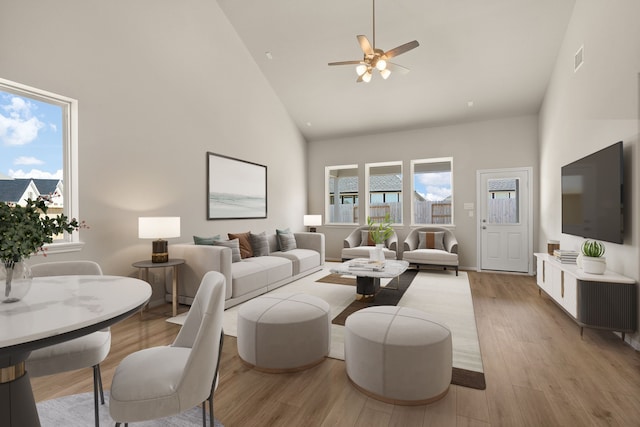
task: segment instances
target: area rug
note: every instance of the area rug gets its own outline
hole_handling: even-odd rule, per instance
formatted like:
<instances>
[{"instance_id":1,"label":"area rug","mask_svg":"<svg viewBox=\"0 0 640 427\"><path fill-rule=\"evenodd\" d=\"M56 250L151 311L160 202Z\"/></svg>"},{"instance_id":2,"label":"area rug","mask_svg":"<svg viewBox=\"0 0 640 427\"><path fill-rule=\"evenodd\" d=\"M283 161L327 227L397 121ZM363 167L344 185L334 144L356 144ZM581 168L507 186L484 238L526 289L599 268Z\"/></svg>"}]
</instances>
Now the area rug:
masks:
<instances>
[{"instance_id":1,"label":"area rug","mask_svg":"<svg viewBox=\"0 0 640 427\"><path fill-rule=\"evenodd\" d=\"M467 274L461 271L457 277L453 271L428 270L418 272L401 299L397 305L413 308L427 312L436 317L452 331L454 379L452 383L467 387L484 389L484 374L471 293ZM317 280L327 276L334 263L326 263L324 269L277 289L271 292L297 292L306 293L320 297L329 303L331 308L331 319L335 318L353 302L355 297L355 287L338 284L319 282ZM329 357L344 360L344 326L331 324L331 343ZM223 324L225 335L237 336L237 312L241 304L225 310ZM186 313L167 320L172 323L183 324Z\"/></svg>"},{"instance_id":2,"label":"area rug","mask_svg":"<svg viewBox=\"0 0 640 427\"><path fill-rule=\"evenodd\" d=\"M412 282L418 272L417 270L407 270L396 278L381 283L380 289L376 295L374 300L365 302L364 301L354 300L340 313L332 319L332 324L344 326L347 317L357 311L364 308L372 306L388 305L395 306L397 305ZM356 278L352 277L333 274L316 281L318 282L323 280L329 282L329 280L340 280L345 285L347 279L352 279L354 287Z\"/></svg>"},{"instance_id":3,"label":"area rug","mask_svg":"<svg viewBox=\"0 0 640 427\"><path fill-rule=\"evenodd\" d=\"M93 392L85 393L66 396L36 403L42 427L56 427L60 426L71 427L85 427L95 425ZM173 417L167 417L145 422L138 422L131 424L137 427L189 427L202 425L202 409L200 405ZM100 426L113 426L115 423L109 415L108 391L105 389L105 404L99 406ZM220 421L215 418L214 423L215 427L224 427Z\"/></svg>"}]
</instances>

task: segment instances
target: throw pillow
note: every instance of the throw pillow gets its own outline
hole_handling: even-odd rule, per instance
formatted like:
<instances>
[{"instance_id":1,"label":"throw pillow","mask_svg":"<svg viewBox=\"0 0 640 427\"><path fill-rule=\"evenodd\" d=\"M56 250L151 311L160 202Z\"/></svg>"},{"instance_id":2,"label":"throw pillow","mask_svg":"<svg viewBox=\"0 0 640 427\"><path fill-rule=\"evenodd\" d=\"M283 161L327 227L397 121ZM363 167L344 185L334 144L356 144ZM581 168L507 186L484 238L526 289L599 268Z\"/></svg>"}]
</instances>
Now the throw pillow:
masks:
<instances>
[{"instance_id":1,"label":"throw pillow","mask_svg":"<svg viewBox=\"0 0 640 427\"><path fill-rule=\"evenodd\" d=\"M214 240L215 241L220 241L221 239L220 235L216 235L211 237L201 237L197 236L193 235L194 244L199 245L213 245Z\"/></svg>"},{"instance_id":2,"label":"throw pillow","mask_svg":"<svg viewBox=\"0 0 640 427\"><path fill-rule=\"evenodd\" d=\"M228 233L229 240L235 239L239 240L241 259L252 257L254 256L250 240L250 232L245 233L240 233L236 234Z\"/></svg>"},{"instance_id":3,"label":"throw pillow","mask_svg":"<svg viewBox=\"0 0 640 427\"><path fill-rule=\"evenodd\" d=\"M371 233L367 230L362 230L361 233L361 246L375 246L376 243L372 240Z\"/></svg>"},{"instance_id":4,"label":"throw pillow","mask_svg":"<svg viewBox=\"0 0 640 427\"><path fill-rule=\"evenodd\" d=\"M418 232L419 240L418 249L432 249L445 250L444 243L444 232Z\"/></svg>"},{"instance_id":5,"label":"throw pillow","mask_svg":"<svg viewBox=\"0 0 640 427\"><path fill-rule=\"evenodd\" d=\"M297 247L296 242L294 234L290 232L289 228L283 230L277 229L276 232L278 242L280 250L284 252L298 248Z\"/></svg>"},{"instance_id":6,"label":"throw pillow","mask_svg":"<svg viewBox=\"0 0 640 427\"><path fill-rule=\"evenodd\" d=\"M261 256L265 256L269 255L269 244L265 231L257 234L251 233L250 232L252 251L253 249L253 255L257 257Z\"/></svg>"},{"instance_id":7,"label":"throw pillow","mask_svg":"<svg viewBox=\"0 0 640 427\"><path fill-rule=\"evenodd\" d=\"M217 240L213 241L213 245L218 246L223 246L231 248L232 252L232 262L241 262L241 257L240 248L238 239L229 240L225 241L221 240Z\"/></svg>"}]
</instances>

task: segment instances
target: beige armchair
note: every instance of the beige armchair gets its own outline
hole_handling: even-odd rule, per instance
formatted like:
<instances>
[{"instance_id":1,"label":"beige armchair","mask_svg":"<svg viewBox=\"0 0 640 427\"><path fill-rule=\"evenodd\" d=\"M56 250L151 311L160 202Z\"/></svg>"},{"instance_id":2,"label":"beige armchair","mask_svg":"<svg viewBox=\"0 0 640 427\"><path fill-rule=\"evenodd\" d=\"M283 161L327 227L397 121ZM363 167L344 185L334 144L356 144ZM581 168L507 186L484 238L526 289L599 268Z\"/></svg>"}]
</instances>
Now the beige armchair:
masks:
<instances>
[{"instance_id":1,"label":"beige armchair","mask_svg":"<svg viewBox=\"0 0 640 427\"><path fill-rule=\"evenodd\" d=\"M446 228L435 226L427 226L412 230L406 238L404 242L402 259L408 261L411 265L415 265L419 268L422 265L429 265L447 268L455 268L457 277L459 264L458 255L458 243L456 238L452 231Z\"/></svg>"},{"instance_id":2,"label":"beige armchair","mask_svg":"<svg viewBox=\"0 0 640 427\"><path fill-rule=\"evenodd\" d=\"M370 252L376 247L373 245L368 245L367 236L369 228L368 226L360 226L351 232L343 241L343 248L341 253L341 257L343 261L356 258L370 258ZM397 235L394 230L394 234L385 241L383 251L385 259L397 259Z\"/></svg>"}]
</instances>

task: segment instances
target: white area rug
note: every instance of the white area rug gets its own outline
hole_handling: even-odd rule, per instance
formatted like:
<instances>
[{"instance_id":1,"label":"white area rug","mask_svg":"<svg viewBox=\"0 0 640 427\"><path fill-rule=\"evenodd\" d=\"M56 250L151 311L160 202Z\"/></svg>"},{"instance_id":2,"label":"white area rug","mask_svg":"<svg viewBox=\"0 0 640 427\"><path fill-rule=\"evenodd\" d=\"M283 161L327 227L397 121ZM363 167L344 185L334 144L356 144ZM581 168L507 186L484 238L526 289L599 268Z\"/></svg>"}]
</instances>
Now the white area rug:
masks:
<instances>
[{"instance_id":1,"label":"white area rug","mask_svg":"<svg viewBox=\"0 0 640 427\"><path fill-rule=\"evenodd\" d=\"M83 427L94 426L94 407L93 392L85 393L66 396L36 403L42 427ZM150 421L130 423L130 425L137 427L189 427L202 425L202 406L191 409L173 417L168 417ZM116 424L109 415L108 391L105 389L105 404L99 406L100 426L109 427ZM225 427L216 419L214 423L215 427ZM208 424L208 412L207 414L207 426ZM214 415L215 413L215 402L214 404Z\"/></svg>"},{"instance_id":2,"label":"white area rug","mask_svg":"<svg viewBox=\"0 0 640 427\"><path fill-rule=\"evenodd\" d=\"M461 271L456 278L455 272L449 271L429 270L418 273L398 304L427 312L449 327L452 333L453 353L453 367L476 372L483 372L483 368L472 300L467 274ZM317 296L330 303L332 319L343 311L355 298L355 286L315 282L330 273L333 263L327 263L324 269L320 271L277 289L271 292L300 292ZM344 360L344 326L332 325L332 337L329 357ZM226 335L237 336L237 312L240 305L225 310L223 327ZM186 312L167 321L178 324L183 324Z\"/></svg>"}]
</instances>

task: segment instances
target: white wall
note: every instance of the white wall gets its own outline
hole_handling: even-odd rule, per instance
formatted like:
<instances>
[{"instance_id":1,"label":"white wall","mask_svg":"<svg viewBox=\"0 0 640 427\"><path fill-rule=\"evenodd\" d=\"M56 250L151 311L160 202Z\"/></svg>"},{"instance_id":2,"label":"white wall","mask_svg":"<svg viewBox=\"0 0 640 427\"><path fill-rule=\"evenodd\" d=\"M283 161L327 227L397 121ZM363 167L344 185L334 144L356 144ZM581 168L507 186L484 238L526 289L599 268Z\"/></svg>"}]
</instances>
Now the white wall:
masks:
<instances>
[{"instance_id":1,"label":"white wall","mask_svg":"<svg viewBox=\"0 0 640 427\"><path fill-rule=\"evenodd\" d=\"M215 1L121 0L102 2L67 0L52 2L23 0L2 3L0 14L0 77L79 99L79 135L80 217L92 228L81 231L81 238L86 244L81 253L48 256L47 260L84 258L98 261L107 274L136 275L131 262L150 258L151 242L137 239L137 216L180 216L182 220L182 237L169 242L190 241L192 235L211 235L217 233L272 230L287 227L302 230L302 218L306 210L306 143L298 131ZM206 151L214 152L266 165L268 169L268 218L264 220L206 221ZM157 285L152 298L162 298ZM42 257L34 257L31 262L42 262Z\"/></svg>"},{"instance_id":2,"label":"white wall","mask_svg":"<svg viewBox=\"0 0 640 427\"><path fill-rule=\"evenodd\" d=\"M640 114L640 26L637 21L640 16L640 3L636 0L618 0L611 2L596 0L577 0L540 115L540 209L539 250L543 252L546 239L560 239L562 248L578 250L581 238L561 234L561 205L560 168L566 164L620 140L624 141L625 179L625 232L623 245L606 243L607 268L636 279L640 278L638 244L639 224L638 217L638 150ZM584 65L576 72L572 71L574 54L584 44ZM631 339L635 347L640 349L640 334L636 333Z\"/></svg>"},{"instance_id":3,"label":"white wall","mask_svg":"<svg viewBox=\"0 0 640 427\"><path fill-rule=\"evenodd\" d=\"M532 115L449 126L311 142L309 146L309 213L324 214L324 173L326 166L358 164L360 168L361 191L364 191L364 163L388 161L402 161L404 180L404 226L396 228L401 245L410 230L410 207L406 204L411 190L410 173L410 160L423 159L442 157L453 157L454 213L454 231L459 242L460 267L465 268L476 268L477 217L469 217L463 203L473 203L476 210L478 206L476 198L476 170L521 167L533 167L532 183L537 182L538 171L537 162L538 116ZM326 258L339 259L343 240L354 226L325 226L318 229L326 235ZM537 191L534 184L534 204L537 199ZM536 219L534 214L534 227Z\"/></svg>"}]
</instances>

